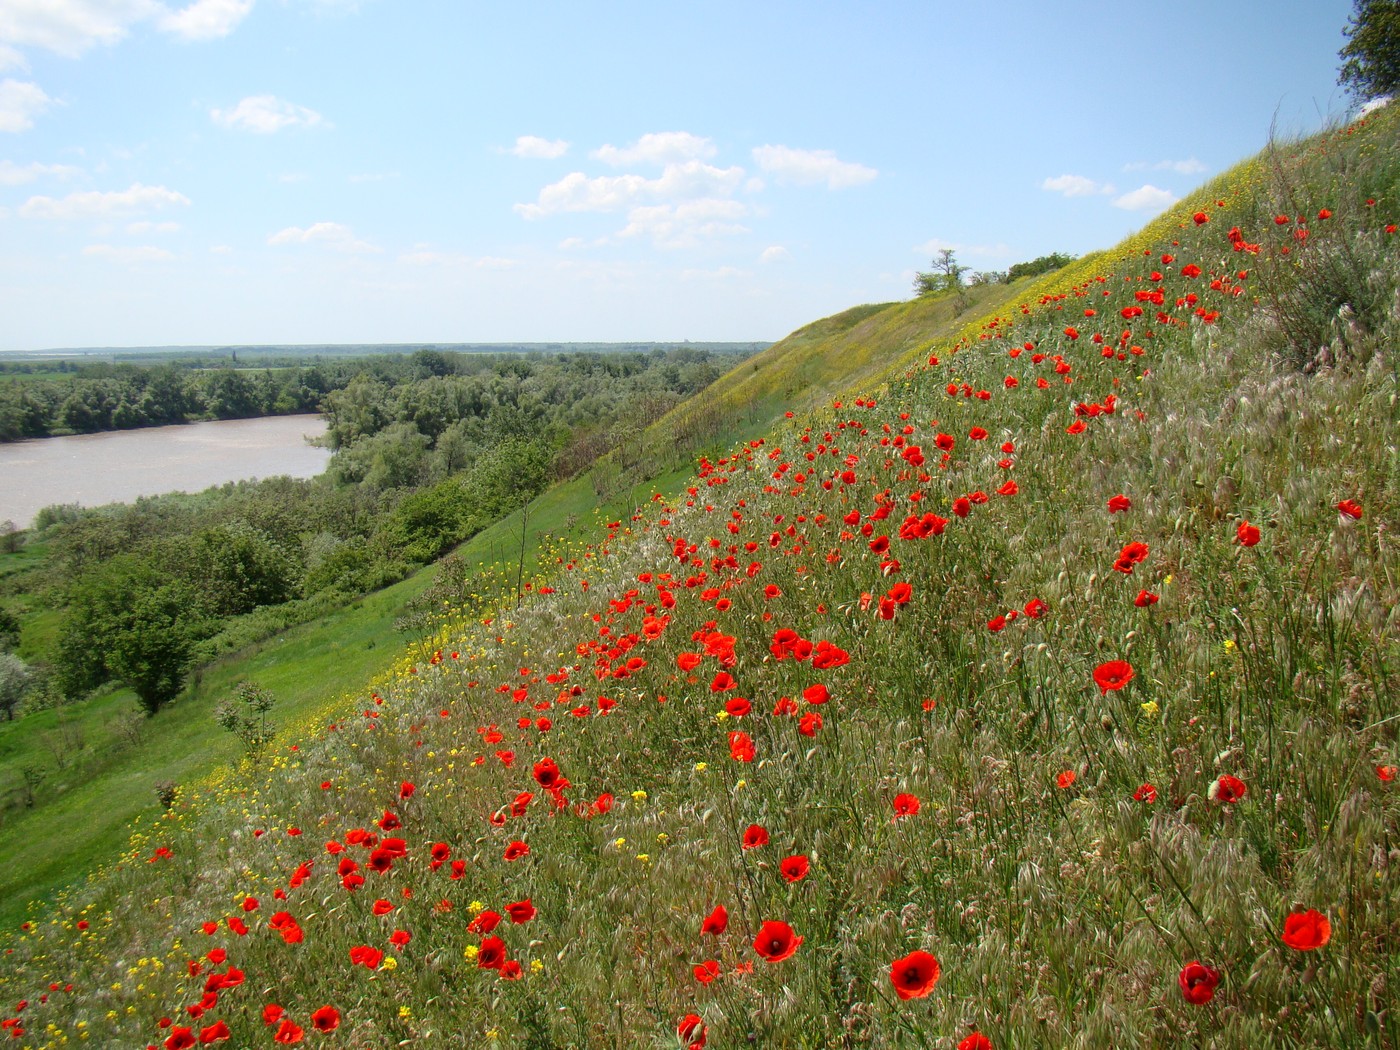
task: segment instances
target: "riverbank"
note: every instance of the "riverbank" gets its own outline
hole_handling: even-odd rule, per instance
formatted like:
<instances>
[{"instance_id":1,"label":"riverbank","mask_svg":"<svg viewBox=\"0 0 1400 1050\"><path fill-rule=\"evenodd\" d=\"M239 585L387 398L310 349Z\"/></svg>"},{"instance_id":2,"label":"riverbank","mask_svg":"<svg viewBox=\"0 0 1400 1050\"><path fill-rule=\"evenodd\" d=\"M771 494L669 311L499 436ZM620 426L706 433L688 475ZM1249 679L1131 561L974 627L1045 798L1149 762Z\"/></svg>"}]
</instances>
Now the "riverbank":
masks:
<instances>
[{"instance_id":1,"label":"riverbank","mask_svg":"<svg viewBox=\"0 0 1400 1050\"><path fill-rule=\"evenodd\" d=\"M330 450L309 443L326 431L320 416L303 414L207 422L37 439L0 445L0 518L25 529L41 508L62 503L88 507L181 491L194 492L228 482L282 475L305 479L322 474L331 457Z\"/></svg>"}]
</instances>

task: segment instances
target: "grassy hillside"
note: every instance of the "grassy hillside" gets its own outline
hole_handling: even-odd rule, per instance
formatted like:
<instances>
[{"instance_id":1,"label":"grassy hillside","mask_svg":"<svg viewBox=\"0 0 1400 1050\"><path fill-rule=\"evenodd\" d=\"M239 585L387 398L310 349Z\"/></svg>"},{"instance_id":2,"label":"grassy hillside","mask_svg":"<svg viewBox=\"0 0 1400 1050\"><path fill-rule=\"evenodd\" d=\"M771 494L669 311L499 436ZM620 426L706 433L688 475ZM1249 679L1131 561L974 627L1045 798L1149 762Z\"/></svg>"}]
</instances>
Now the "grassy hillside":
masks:
<instances>
[{"instance_id":1,"label":"grassy hillside","mask_svg":"<svg viewBox=\"0 0 1400 1050\"><path fill-rule=\"evenodd\" d=\"M814 375L823 359L867 369L845 394L808 408L794 390L793 419L703 462L674 499L647 500L608 522L590 547L554 549L555 569L518 610L465 617L424 660L405 656L362 706L143 824L120 861L14 935L0 968L0 993L23 1045L257 1045L436 1046L1383 1047L1397 1044L1400 803L1394 698L1400 692L1398 404L1400 113L1388 111L1243 164L1123 244L973 313L919 324L909 303L854 312L805 337Z\"/></svg>"}]
</instances>

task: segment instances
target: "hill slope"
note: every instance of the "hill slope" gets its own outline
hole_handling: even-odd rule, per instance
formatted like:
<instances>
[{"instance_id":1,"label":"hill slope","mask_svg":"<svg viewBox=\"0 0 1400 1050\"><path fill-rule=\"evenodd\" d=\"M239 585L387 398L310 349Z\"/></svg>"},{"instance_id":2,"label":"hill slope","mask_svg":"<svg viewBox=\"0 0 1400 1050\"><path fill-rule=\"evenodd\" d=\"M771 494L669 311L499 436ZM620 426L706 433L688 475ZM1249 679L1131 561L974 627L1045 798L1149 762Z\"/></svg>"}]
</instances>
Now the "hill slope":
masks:
<instances>
[{"instance_id":1,"label":"hill slope","mask_svg":"<svg viewBox=\"0 0 1400 1050\"><path fill-rule=\"evenodd\" d=\"M136 836L127 858L13 942L0 981L31 1044L237 1042L533 1046L1337 1046L1394 1045L1400 808L1395 769L1400 553L1388 527L1400 505L1396 339L1400 113L1386 112L1245 164L1116 250L1082 262L930 345L912 329L887 345L883 387L823 404L726 455L708 456L677 500L659 497L590 549L558 553L558 575L517 613L462 626L428 662L402 668L360 713L171 812ZM832 322L836 341L903 308Z\"/></svg>"}]
</instances>

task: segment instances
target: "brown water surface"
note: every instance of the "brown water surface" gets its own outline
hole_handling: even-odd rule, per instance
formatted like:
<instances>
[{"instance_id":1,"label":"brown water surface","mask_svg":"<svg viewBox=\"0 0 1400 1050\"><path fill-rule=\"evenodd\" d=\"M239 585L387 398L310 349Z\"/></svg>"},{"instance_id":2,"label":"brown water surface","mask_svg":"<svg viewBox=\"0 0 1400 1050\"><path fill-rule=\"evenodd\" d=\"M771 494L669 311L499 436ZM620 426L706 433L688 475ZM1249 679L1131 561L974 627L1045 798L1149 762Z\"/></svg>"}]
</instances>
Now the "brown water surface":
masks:
<instances>
[{"instance_id":1,"label":"brown water surface","mask_svg":"<svg viewBox=\"0 0 1400 1050\"><path fill-rule=\"evenodd\" d=\"M298 415L212 422L40 439L0 445L0 519L26 528L40 509L51 504L77 504L87 507L173 492L196 492L225 482L285 475L300 478L314 477L325 470L331 451L308 444L308 438L324 434L327 425L318 415Z\"/></svg>"}]
</instances>

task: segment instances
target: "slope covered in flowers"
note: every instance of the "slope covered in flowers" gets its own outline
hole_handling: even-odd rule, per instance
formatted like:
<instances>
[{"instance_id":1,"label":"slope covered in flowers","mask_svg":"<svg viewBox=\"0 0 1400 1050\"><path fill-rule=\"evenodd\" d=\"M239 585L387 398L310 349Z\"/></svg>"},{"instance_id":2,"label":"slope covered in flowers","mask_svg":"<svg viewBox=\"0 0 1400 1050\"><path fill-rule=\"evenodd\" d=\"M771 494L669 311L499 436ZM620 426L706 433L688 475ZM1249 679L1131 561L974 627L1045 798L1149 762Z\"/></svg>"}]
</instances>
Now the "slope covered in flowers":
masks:
<instances>
[{"instance_id":1,"label":"slope covered in flowers","mask_svg":"<svg viewBox=\"0 0 1400 1050\"><path fill-rule=\"evenodd\" d=\"M1354 1047L1395 1045L1400 869L1395 701L1400 682L1397 427L1397 114L1386 112L1241 166L1116 251L1087 261L894 368L884 387L840 399L700 467L684 492L660 495L586 549L560 554L556 574L518 610L463 627L272 762L187 799L134 839L131 855L7 944L0 985L17 1045L464 1046Z\"/></svg>"}]
</instances>

